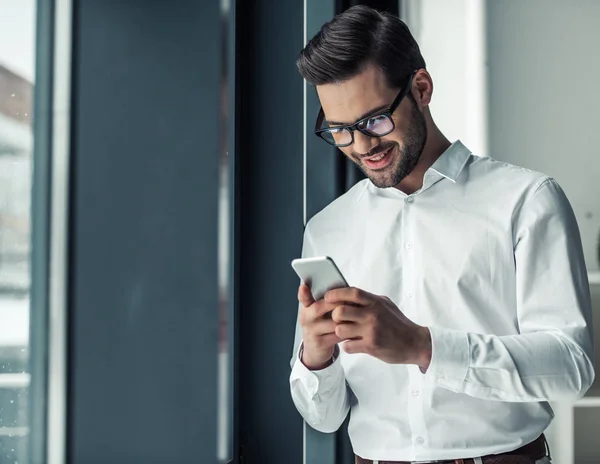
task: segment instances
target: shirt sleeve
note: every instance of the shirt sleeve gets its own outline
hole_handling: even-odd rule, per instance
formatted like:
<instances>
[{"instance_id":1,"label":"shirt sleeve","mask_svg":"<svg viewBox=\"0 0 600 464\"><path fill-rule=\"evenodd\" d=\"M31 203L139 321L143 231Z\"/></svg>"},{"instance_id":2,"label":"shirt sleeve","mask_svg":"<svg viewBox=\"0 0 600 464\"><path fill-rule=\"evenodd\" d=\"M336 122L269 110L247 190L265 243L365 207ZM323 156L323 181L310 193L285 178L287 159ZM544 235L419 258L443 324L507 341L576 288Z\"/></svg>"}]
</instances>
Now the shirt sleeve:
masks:
<instances>
[{"instance_id":1,"label":"shirt sleeve","mask_svg":"<svg viewBox=\"0 0 600 464\"><path fill-rule=\"evenodd\" d=\"M295 361L290 377L290 383L292 399L297 409L306 422L312 427L320 432L329 433L337 431L347 416L349 409L349 397L343 369L338 355L332 364L324 369L317 371L310 371L301 361L301 346ZM336 353L339 354L339 348L336 347Z\"/></svg>"},{"instance_id":2,"label":"shirt sleeve","mask_svg":"<svg viewBox=\"0 0 600 464\"><path fill-rule=\"evenodd\" d=\"M292 399L297 409L305 421L316 430L326 433L331 433L337 431L347 416L349 409L349 395L344 373L339 358L339 348L336 347L336 359L330 366L318 371L311 371L301 362L302 342L302 333L300 325L296 321L296 328L294 346L291 364L290 386ZM302 257L312 257L316 255L309 233L308 225L304 234Z\"/></svg>"},{"instance_id":3,"label":"shirt sleeve","mask_svg":"<svg viewBox=\"0 0 600 464\"><path fill-rule=\"evenodd\" d=\"M503 336L485 335L431 327L432 349L431 363L425 375L427 379L441 387L481 399L516 402L553 401L573 401L583 396L594 381L591 297L578 226L570 204L560 186L552 179L546 179L525 202L516 222L516 243L514 251L516 274L518 335Z\"/></svg>"}]
</instances>

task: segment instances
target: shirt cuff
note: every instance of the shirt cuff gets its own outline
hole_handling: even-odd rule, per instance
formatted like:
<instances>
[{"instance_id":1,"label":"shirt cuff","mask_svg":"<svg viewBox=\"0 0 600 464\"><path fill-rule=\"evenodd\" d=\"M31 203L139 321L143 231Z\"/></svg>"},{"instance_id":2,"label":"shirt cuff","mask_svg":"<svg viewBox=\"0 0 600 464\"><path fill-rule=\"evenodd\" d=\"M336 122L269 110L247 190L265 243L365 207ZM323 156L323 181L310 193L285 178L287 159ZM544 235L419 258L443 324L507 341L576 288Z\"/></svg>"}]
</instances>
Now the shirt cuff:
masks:
<instances>
[{"instance_id":1,"label":"shirt cuff","mask_svg":"<svg viewBox=\"0 0 600 464\"><path fill-rule=\"evenodd\" d=\"M301 361L301 357L303 349L303 343L301 343L291 373L290 380L292 383L299 381L303 386L312 401L318 395L322 395L337 385L344 376L342 367L339 358L339 347L335 346L334 359L332 363L324 369L313 371L309 370Z\"/></svg>"},{"instance_id":2,"label":"shirt cuff","mask_svg":"<svg viewBox=\"0 0 600 464\"><path fill-rule=\"evenodd\" d=\"M470 366L470 354L468 337L467 333L459 331L441 328L429 327L431 335L432 347L432 355L431 362L425 376L426 381L434 383L449 390L459 393L463 392L467 374Z\"/></svg>"}]
</instances>

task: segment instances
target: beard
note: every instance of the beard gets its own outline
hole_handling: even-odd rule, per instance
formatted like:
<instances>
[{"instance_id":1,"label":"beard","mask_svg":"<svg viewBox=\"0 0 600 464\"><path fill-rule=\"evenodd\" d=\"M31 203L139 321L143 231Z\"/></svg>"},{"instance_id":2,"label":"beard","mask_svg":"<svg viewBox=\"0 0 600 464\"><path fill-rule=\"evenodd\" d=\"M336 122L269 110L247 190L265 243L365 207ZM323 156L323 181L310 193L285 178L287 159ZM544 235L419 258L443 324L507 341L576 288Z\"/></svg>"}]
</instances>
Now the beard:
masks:
<instances>
[{"instance_id":1,"label":"beard","mask_svg":"<svg viewBox=\"0 0 600 464\"><path fill-rule=\"evenodd\" d=\"M427 129L424 115L418 110L414 100L412 103L411 120L406 132L402 149L397 142L387 141L380 144L376 149L372 150L373 153L382 152L392 148L393 152L389 155L397 157L391 164L380 170L374 171L365 166L361 160L359 155L353 154L357 165L376 187L381 188L397 187L401 181L411 173L417 164L424 148L427 137Z\"/></svg>"}]
</instances>

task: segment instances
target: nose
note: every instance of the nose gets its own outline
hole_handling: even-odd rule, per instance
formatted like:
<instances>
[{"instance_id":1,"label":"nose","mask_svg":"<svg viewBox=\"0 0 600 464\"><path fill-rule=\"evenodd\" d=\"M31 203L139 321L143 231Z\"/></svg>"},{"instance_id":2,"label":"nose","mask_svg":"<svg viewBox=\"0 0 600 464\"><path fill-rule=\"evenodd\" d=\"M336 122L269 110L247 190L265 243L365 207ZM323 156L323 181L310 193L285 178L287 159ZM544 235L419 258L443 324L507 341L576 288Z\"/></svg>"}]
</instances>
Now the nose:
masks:
<instances>
[{"instance_id":1,"label":"nose","mask_svg":"<svg viewBox=\"0 0 600 464\"><path fill-rule=\"evenodd\" d=\"M372 137L362 133L356 130L354 133L354 139L353 150L357 153L361 154L365 154L370 152L372 148L376 147L379 143L379 139L376 137Z\"/></svg>"}]
</instances>

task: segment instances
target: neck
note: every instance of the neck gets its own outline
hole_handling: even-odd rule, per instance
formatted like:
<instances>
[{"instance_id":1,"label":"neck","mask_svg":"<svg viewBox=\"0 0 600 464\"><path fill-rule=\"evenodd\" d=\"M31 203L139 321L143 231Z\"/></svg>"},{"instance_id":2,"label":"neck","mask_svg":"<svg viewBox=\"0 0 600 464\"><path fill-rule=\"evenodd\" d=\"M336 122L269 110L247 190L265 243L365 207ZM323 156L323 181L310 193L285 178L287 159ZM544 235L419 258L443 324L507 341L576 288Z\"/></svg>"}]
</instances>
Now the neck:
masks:
<instances>
[{"instance_id":1,"label":"neck","mask_svg":"<svg viewBox=\"0 0 600 464\"><path fill-rule=\"evenodd\" d=\"M446 150L451 146L451 142L445 137L435 124L432 119L427 118L427 139L424 148L417 164L411 173L405 178L404 178L396 188L409 195L420 189L423 185L424 174Z\"/></svg>"}]
</instances>

